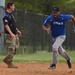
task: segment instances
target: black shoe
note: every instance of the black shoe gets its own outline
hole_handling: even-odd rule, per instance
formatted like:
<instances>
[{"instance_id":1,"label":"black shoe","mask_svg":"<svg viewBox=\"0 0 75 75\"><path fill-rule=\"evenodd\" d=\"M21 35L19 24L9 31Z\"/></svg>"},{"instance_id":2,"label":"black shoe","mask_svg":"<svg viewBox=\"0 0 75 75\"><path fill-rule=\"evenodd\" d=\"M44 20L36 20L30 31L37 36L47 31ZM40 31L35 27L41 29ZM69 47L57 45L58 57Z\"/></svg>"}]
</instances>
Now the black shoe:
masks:
<instances>
[{"instance_id":1,"label":"black shoe","mask_svg":"<svg viewBox=\"0 0 75 75\"><path fill-rule=\"evenodd\" d=\"M71 68L72 67L70 59L68 60L67 61L68 67Z\"/></svg>"},{"instance_id":2,"label":"black shoe","mask_svg":"<svg viewBox=\"0 0 75 75\"><path fill-rule=\"evenodd\" d=\"M56 69L56 64L52 64L52 65L47 68L49 69Z\"/></svg>"}]
</instances>

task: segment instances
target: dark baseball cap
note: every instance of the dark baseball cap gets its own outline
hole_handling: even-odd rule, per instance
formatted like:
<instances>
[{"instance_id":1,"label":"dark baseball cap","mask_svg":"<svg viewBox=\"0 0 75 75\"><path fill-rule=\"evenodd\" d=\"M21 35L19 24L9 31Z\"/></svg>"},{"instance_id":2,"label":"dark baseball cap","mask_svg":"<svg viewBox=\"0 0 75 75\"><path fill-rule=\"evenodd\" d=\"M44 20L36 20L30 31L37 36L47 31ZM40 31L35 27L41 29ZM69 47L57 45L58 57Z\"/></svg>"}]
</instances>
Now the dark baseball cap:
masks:
<instances>
[{"instance_id":1,"label":"dark baseball cap","mask_svg":"<svg viewBox=\"0 0 75 75\"><path fill-rule=\"evenodd\" d=\"M53 7L52 11L55 12L59 12L61 10L57 7Z\"/></svg>"}]
</instances>

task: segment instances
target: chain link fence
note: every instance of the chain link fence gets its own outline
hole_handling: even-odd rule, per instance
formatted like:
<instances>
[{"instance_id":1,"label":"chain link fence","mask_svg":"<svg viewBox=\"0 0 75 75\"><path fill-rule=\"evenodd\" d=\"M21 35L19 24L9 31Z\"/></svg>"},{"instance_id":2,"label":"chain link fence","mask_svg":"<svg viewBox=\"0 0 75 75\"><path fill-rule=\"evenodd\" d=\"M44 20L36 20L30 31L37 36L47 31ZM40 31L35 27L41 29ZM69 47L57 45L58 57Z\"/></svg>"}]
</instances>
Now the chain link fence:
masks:
<instances>
[{"instance_id":1,"label":"chain link fence","mask_svg":"<svg viewBox=\"0 0 75 75\"><path fill-rule=\"evenodd\" d=\"M17 25L17 26L22 33L22 37L20 37L20 42L22 47L26 50L30 52L43 51L51 51L52 49L51 50L52 42L51 35L49 35L44 31L42 30L42 26L45 19L46 19L47 15L38 14L26 11L20 10L16 10L14 14L16 19ZM75 34L73 32L73 24L70 20L69 22L67 22L66 28L67 32L67 36L66 40L63 45L65 49L70 50L74 50L75 48L75 41L74 37L75 39Z\"/></svg>"},{"instance_id":2,"label":"chain link fence","mask_svg":"<svg viewBox=\"0 0 75 75\"><path fill-rule=\"evenodd\" d=\"M52 51L52 44L53 44L52 40L51 35L47 34L47 32L42 30L42 27L43 23L45 20L47 16L47 15L38 14L26 11L27 10L23 11L25 10L17 10L14 12L15 20L16 18L17 28L22 32L22 36L20 38L20 43L21 47L20 45L19 53L29 52L44 51L48 51L48 52ZM63 43L63 47L67 50L74 50L75 48L75 35L73 31L73 24L70 20L69 22L67 22L66 26L67 36L66 34L67 37L65 42ZM4 53L7 51L4 49L2 49L2 52ZM0 46L3 47L4 39ZM3 31L4 30L2 26L1 30ZM0 40L5 38L2 36L3 38L0 39ZM2 18L1 21L0 23L2 23Z\"/></svg>"}]
</instances>

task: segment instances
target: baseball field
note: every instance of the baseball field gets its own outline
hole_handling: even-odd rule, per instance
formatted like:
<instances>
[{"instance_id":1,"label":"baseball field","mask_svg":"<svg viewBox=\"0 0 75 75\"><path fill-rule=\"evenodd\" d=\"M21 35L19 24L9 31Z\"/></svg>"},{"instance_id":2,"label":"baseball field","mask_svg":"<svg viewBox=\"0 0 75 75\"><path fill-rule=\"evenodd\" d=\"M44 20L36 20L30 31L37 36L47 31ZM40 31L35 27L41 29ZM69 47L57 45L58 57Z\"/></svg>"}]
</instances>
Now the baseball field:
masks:
<instances>
[{"instance_id":1,"label":"baseball field","mask_svg":"<svg viewBox=\"0 0 75 75\"><path fill-rule=\"evenodd\" d=\"M71 57L72 64L72 68L70 70L68 67L66 63L66 60L59 55L59 59L58 57L59 60L57 66L58 67L54 70L49 70L48 67L52 62L52 52L48 53L50 52L43 52L31 53L17 54L14 58L14 64L19 67L16 69L11 68L7 68L7 65L6 64L2 62L2 59L7 55L0 55L0 75L75 75L75 51L68 51L68 53Z\"/></svg>"}]
</instances>

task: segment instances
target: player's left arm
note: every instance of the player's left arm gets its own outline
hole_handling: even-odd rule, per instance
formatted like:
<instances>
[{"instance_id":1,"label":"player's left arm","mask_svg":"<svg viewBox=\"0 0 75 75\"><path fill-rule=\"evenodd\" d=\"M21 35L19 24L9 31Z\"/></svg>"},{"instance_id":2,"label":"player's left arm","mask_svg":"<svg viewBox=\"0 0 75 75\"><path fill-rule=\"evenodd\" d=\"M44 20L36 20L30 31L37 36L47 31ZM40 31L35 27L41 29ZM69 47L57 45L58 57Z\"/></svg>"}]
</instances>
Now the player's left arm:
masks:
<instances>
[{"instance_id":1,"label":"player's left arm","mask_svg":"<svg viewBox=\"0 0 75 75\"><path fill-rule=\"evenodd\" d=\"M72 14L72 21L74 24L74 29L73 27L74 30L74 34L75 32L75 18Z\"/></svg>"},{"instance_id":2,"label":"player's left arm","mask_svg":"<svg viewBox=\"0 0 75 75\"><path fill-rule=\"evenodd\" d=\"M72 14L72 21L74 24L75 27L75 18Z\"/></svg>"},{"instance_id":3,"label":"player's left arm","mask_svg":"<svg viewBox=\"0 0 75 75\"><path fill-rule=\"evenodd\" d=\"M16 29L19 36L21 36L21 34L22 34L20 30L19 31L17 27Z\"/></svg>"}]
</instances>

